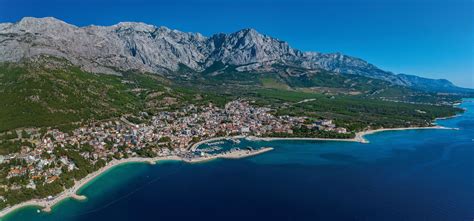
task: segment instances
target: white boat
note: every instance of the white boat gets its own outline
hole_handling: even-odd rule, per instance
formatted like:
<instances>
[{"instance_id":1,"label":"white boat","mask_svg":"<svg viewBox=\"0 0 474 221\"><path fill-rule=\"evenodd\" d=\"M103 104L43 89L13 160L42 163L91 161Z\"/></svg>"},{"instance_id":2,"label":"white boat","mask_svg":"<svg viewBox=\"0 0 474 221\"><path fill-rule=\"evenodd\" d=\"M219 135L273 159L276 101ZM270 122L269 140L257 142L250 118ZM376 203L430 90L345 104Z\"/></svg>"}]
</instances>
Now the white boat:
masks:
<instances>
[{"instance_id":1,"label":"white boat","mask_svg":"<svg viewBox=\"0 0 474 221\"><path fill-rule=\"evenodd\" d=\"M208 146L218 145L219 144L224 144L224 142L222 141L215 141L217 142L207 143Z\"/></svg>"}]
</instances>

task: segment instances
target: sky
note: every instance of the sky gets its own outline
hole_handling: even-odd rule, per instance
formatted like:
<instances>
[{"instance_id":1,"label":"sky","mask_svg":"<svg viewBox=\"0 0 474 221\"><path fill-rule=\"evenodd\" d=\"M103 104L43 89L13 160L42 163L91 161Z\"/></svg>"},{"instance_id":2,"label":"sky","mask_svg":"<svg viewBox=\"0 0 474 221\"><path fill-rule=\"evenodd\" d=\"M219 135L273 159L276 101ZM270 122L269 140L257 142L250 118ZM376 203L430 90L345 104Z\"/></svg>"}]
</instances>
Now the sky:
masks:
<instances>
[{"instance_id":1,"label":"sky","mask_svg":"<svg viewBox=\"0 0 474 221\"><path fill-rule=\"evenodd\" d=\"M382 69L398 73L414 74L425 77L447 79L460 86L474 88L474 0L296 0L147 0L0 0L0 22L15 22L26 16L37 17L52 16L78 26L97 25L112 25L122 21L132 21L143 22L159 26L165 26L187 32L199 32L207 36L217 33L231 33L243 28L253 28L260 32L288 42L293 47L304 51L339 52L364 59Z\"/></svg>"}]
</instances>

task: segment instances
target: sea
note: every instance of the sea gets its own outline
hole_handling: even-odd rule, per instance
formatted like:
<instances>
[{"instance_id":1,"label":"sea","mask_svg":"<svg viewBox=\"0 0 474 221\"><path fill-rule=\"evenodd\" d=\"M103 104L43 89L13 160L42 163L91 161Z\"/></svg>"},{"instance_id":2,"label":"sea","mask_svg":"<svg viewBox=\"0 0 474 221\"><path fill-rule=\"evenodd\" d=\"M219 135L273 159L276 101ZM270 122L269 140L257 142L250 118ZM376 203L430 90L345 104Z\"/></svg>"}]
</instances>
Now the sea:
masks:
<instances>
[{"instance_id":1,"label":"sea","mask_svg":"<svg viewBox=\"0 0 474 221\"><path fill-rule=\"evenodd\" d=\"M366 136L368 144L349 142L315 141L251 141L243 139L237 144L232 141L217 144L213 150L236 148L234 146L259 148L269 146L275 149L260 155L241 159L220 159L207 162L190 164L178 161L166 161L152 165L145 163L129 163L111 169L81 189L79 193L88 197L85 201L68 199L55 206L50 213L38 212L38 208L28 207L20 209L3 218L2 221L98 221L111 220L115 221L134 220L284 220L346 220L467 221L474 221L474 99L467 99L459 106L467 110L462 116L436 121L440 125L457 129L456 130L438 129L393 131L382 132Z\"/></svg>"}]
</instances>

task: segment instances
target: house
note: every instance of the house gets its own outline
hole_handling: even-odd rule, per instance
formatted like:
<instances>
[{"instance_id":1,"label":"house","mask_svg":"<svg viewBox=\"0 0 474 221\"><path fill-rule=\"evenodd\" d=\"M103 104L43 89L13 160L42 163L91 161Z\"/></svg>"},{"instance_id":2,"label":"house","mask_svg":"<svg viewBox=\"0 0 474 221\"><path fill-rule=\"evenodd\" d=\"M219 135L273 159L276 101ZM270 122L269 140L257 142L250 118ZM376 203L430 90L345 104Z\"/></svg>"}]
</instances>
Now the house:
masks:
<instances>
[{"instance_id":1,"label":"house","mask_svg":"<svg viewBox=\"0 0 474 221\"><path fill-rule=\"evenodd\" d=\"M241 129L241 133L249 133L250 132L250 128L248 127L242 127Z\"/></svg>"},{"instance_id":2,"label":"house","mask_svg":"<svg viewBox=\"0 0 474 221\"><path fill-rule=\"evenodd\" d=\"M345 128L337 127L339 128L335 128L335 132L340 133L347 133L347 132L346 128Z\"/></svg>"},{"instance_id":3,"label":"house","mask_svg":"<svg viewBox=\"0 0 474 221\"><path fill-rule=\"evenodd\" d=\"M48 182L48 184L53 182L59 178L58 176L51 176L53 177L49 177L46 181L47 184Z\"/></svg>"},{"instance_id":4,"label":"house","mask_svg":"<svg viewBox=\"0 0 474 221\"><path fill-rule=\"evenodd\" d=\"M332 124L332 120L322 120L321 123L321 125L326 126L331 126Z\"/></svg>"},{"instance_id":5,"label":"house","mask_svg":"<svg viewBox=\"0 0 474 221\"><path fill-rule=\"evenodd\" d=\"M36 186L33 180L29 180L31 181L26 185L26 188L32 189L36 189Z\"/></svg>"}]
</instances>

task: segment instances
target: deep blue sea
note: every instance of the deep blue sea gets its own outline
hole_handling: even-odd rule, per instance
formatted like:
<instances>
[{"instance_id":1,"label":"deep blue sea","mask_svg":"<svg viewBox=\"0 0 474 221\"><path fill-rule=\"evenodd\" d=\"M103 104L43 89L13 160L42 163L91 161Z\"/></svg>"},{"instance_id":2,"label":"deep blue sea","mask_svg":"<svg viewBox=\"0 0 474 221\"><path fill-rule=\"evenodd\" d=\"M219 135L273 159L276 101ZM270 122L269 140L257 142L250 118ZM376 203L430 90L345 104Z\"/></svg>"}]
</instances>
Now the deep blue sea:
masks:
<instances>
[{"instance_id":1,"label":"deep blue sea","mask_svg":"<svg viewBox=\"0 0 474 221\"><path fill-rule=\"evenodd\" d=\"M360 220L423 220L472 221L474 217L474 100L467 100L461 106L469 110L460 117L437 121L441 125L458 128L460 130L414 130L383 132L367 136L369 144L345 142L293 141L253 142L243 141L241 145L272 146L275 150L257 156L236 160L218 160L195 164L179 162L163 162L153 165L138 163L123 165L109 171L79 191L89 198L85 201L67 200L54 208L52 213L37 213L37 208L20 209L7 217L2 221L36 221L173 220Z\"/></svg>"}]
</instances>

